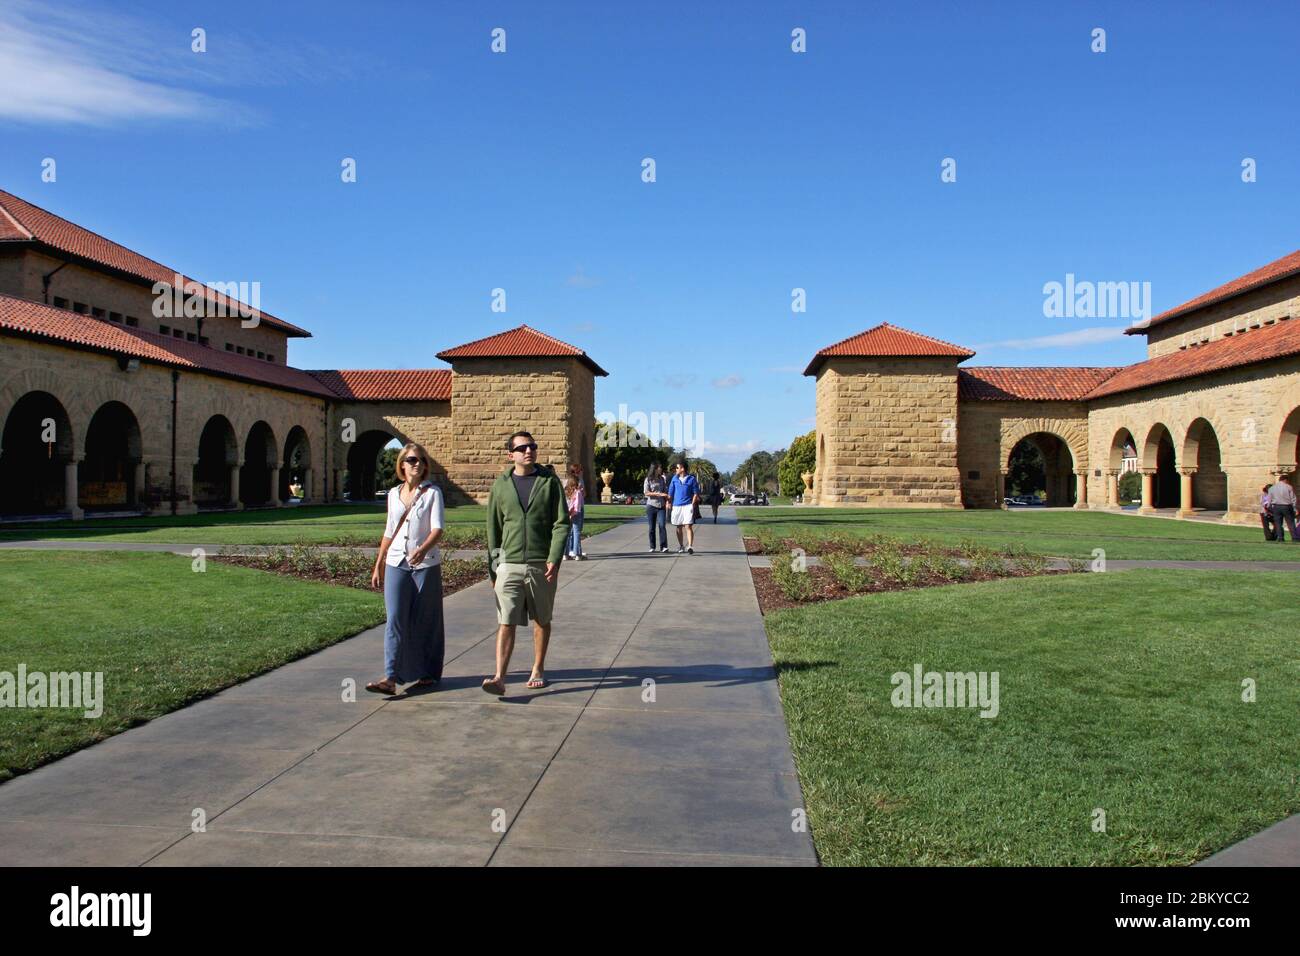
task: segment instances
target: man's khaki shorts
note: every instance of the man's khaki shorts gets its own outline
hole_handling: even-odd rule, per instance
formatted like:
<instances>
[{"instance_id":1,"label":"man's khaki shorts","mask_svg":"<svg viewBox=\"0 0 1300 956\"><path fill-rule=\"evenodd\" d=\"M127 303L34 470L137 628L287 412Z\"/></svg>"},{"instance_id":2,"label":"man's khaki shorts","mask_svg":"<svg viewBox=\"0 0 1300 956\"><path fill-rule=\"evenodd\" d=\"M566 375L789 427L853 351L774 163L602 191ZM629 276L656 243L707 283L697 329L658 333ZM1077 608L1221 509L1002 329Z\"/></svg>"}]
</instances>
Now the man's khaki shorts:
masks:
<instances>
[{"instance_id":1,"label":"man's khaki shorts","mask_svg":"<svg viewBox=\"0 0 1300 956\"><path fill-rule=\"evenodd\" d=\"M548 582L545 577L546 567L545 561L523 564L502 563L498 565L494 587L498 612L498 623L502 625L527 625L530 619L541 625L549 625L551 621L558 576L556 581Z\"/></svg>"}]
</instances>

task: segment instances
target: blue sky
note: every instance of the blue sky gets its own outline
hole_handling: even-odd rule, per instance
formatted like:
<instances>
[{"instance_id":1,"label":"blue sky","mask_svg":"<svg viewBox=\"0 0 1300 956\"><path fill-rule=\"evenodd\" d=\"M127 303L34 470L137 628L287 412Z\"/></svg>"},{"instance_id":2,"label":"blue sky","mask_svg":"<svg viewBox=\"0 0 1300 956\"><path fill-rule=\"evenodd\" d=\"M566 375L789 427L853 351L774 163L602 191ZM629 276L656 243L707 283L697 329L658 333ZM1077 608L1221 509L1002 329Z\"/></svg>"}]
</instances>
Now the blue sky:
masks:
<instances>
[{"instance_id":1,"label":"blue sky","mask_svg":"<svg viewBox=\"0 0 1300 956\"><path fill-rule=\"evenodd\" d=\"M1150 282L1153 314L1300 247L1300 126L1293 103L1300 8L1290 4L520 3L138 3L42 5L0 0L0 186L203 280L260 281L264 308L315 333L291 345L290 362L301 367L434 367L437 350L525 322L584 348L612 374L597 383L597 409L702 412L709 457L729 468L755 448L780 448L813 425L813 380L799 375L816 349L885 320L979 350L973 365L1118 365L1142 359L1144 339L1116 335L1129 318L1044 318L1044 283L1066 280ZM342 158L357 159L357 183L340 181ZM191 52L192 28L207 30L207 53ZM791 289L806 289L807 312L791 313ZM506 314L490 311L492 288L506 289ZM57 182L40 181L43 158L57 159ZM791 52L793 28L807 30L807 53ZM506 53L489 50L494 27L506 29ZM657 182L641 182L642 158L655 159ZM940 181L943 159L956 159L957 182ZM1242 183L1241 161L1255 159L1258 181ZM1091 52L1095 27L1106 29L1106 53Z\"/></svg>"}]
</instances>

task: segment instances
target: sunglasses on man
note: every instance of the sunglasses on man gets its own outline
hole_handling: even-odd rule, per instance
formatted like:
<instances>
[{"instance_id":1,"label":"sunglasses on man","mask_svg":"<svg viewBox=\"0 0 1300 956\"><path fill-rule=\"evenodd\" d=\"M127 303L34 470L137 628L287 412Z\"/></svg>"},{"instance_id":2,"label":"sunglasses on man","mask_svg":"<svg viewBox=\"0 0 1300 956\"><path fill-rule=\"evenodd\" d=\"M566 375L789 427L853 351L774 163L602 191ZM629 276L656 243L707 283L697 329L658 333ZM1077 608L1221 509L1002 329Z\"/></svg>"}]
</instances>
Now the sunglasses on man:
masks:
<instances>
[{"instance_id":1,"label":"sunglasses on man","mask_svg":"<svg viewBox=\"0 0 1300 956\"><path fill-rule=\"evenodd\" d=\"M511 447L511 453L522 453L528 451L536 451L538 446L535 442L530 442Z\"/></svg>"}]
</instances>

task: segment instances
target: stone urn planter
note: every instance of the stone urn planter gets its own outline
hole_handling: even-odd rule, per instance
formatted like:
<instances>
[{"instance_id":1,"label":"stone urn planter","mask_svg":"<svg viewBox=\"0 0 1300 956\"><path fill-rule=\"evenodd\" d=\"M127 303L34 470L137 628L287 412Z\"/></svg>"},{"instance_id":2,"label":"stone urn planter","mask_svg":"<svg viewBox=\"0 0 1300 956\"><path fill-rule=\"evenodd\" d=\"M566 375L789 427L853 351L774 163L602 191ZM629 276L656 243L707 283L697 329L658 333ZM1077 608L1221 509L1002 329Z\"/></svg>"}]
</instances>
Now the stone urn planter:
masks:
<instances>
[{"instance_id":1,"label":"stone urn planter","mask_svg":"<svg viewBox=\"0 0 1300 956\"><path fill-rule=\"evenodd\" d=\"M810 504L814 503L815 497L813 492L814 472L803 472L800 476L805 486L805 490L802 496L803 503Z\"/></svg>"},{"instance_id":2,"label":"stone urn planter","mask_svg":"<svg viewBox=\"0 0 1300 956\"><path fill-rule=\"evenodd\" d=\"M612 497L612 492L611 485L614 473L607 469L599 474L604 484L604 487L601 492L601 502L607 504L611 503Z\"/></svg>"}]
</instances>

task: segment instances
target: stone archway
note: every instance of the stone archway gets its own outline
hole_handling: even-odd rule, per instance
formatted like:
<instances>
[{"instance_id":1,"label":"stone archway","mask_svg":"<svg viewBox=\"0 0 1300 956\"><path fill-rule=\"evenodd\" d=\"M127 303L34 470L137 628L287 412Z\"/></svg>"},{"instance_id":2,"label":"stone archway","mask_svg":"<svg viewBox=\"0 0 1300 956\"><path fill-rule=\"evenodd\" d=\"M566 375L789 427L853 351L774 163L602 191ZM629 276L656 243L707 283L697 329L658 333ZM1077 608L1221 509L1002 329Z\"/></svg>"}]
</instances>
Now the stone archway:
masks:
<instances>
[{"instance_id":1,"label":"stone archway","mask_svg":"<svg viewBox=\"0 0 1300 956\"><path fill-rule=\"evenodd\" d=\"M379 487L378 476L378 458L388 444L399 438L390 432L378 429L370 429L358 435L355 441L348 446L347 471L345 479L349 500L354 502L371 503L376 499L376 492L387 490Z\"/></svg>"},{"instance_id":2,"label":"stone archway","mask_svg":"<svg viewBox=\"0 0 1300 956\"><path fill-rule=\"evenodd\" d=\"M1067 442L1058 435L1048 432L1034 432L1023 437L1014 444L1002 466L1008 474L1006 494L1043 494L1045 504L1050 507L1069 507L1077 502L1077 485L1075 460Z\"/></svg>"},{"instance_id":3,"label":"stone archway","mask_svg":"<svg viewBox=\"0 0 1300 956\"><path fill-rule=\"evenodd\" d=\"M276 497L279 467L278 445L270 425L260 420L252 425L245 440L243 460L239 480L239 500L246 507L278 504Z\"/></svg>"},{"instance_id":4,"label":"stone archway","mask_svg":"<svg viewBox=\"0 0 1300 956\"><path fill-rule=\"evenodd\" d=\"M295 425L289 431L285 441L282 465L280 471L278 497L281 502L285 502L296 496L293 488L298 487L302 491L301 500L306 501L312 496L311 444L306 431L302 426Z\"/></svg>"},{"instance_id":5,"label":"stone archway","mask_svg":"<svg viewBox=\"0 0 1300 956\"><path fill-rule=\"evenodd\" d=\"M1208 419L1199 416L1189 425L1183 442L1180 496L1180 511L1187 516L1195 510L1226 511L1228 503L1228 477L1222 468L1220 443L1215 429Z\"/></svg>"},{"instance_id":6,"label":"stone archway","mask_svg":"<svg viewBox=\"0 0 1300 956\"><path fill-rule=\"evenodd\" d=\"M1300 471L1297 466L1300 461L1300 405L1296 405L1285 418L1279 436L1275 464L1277 473L1289 473L1294 486Z\"/></svg>"},{"instance_id":7,"label":"stone archway","mask_svg":"<svg viewBox=\"0 0 1300 956\"><path fill-rule=\"evenodd\" d=\"M1104 476L1105 484L1105 507L1116 509L1120 507L1120 482L1126 470L1139 471L1140 467L1136 461L1138 445L1131 429L1121 426L1112 437L1108 451Z\"/></svg>"},{"instance_id":8,"label":"stone archway","mask_svg":"<svg viewBox=\"0 0 1300 956\"><path fill-rule=\"evenodd\" d=\"M1151 426L1143 443L1139 458L1139 465L1143 475L1143 497L1141 510L1149 512L1158 509L1179 508L1181 504L1181 480L1178 470L1178 462L1171 430L1162 423L1158 422Z\"/></svg>"},{"instance_id":9,"label":"stone archway","mask_svg":"<svg viewBox=\"0 0 1300 956\"><path fill-rule=\"evenodd\" d=\"M197 507L224 508L238 506L238 490L235 484L238 474L239 453L234 428L224 415L217 414L208 419L200 435L198 457L194 466L192 480L192 501Z\"/></svg>"},{"instance_id":10,"label":"stone archway","mask_svg":"<svg viewBox=\"0 0 1300 956\"><path fill-rule=\"evenodd\" d=\"M124 403L115 400L106 402L91 416L84 438L84 459L79 469L79 502L85 510L108 510L141 507L144 492L142 431L133 411Z\"/></svg>"},{"instance_id":11,"label":"stone archway","mask_svg":"<svg viewBox=\"0 0 1300 956\"><path fill-rule=\"evenodd\" d=\"M62 403L51 393L44 391L30 391L18 398L6 416L0 446L0 513L8 515L40 515L70 511L73 517L81 517L77 499L77 463L74 456L75 441L71 420Z\"/></svg>"}]
</instances>

